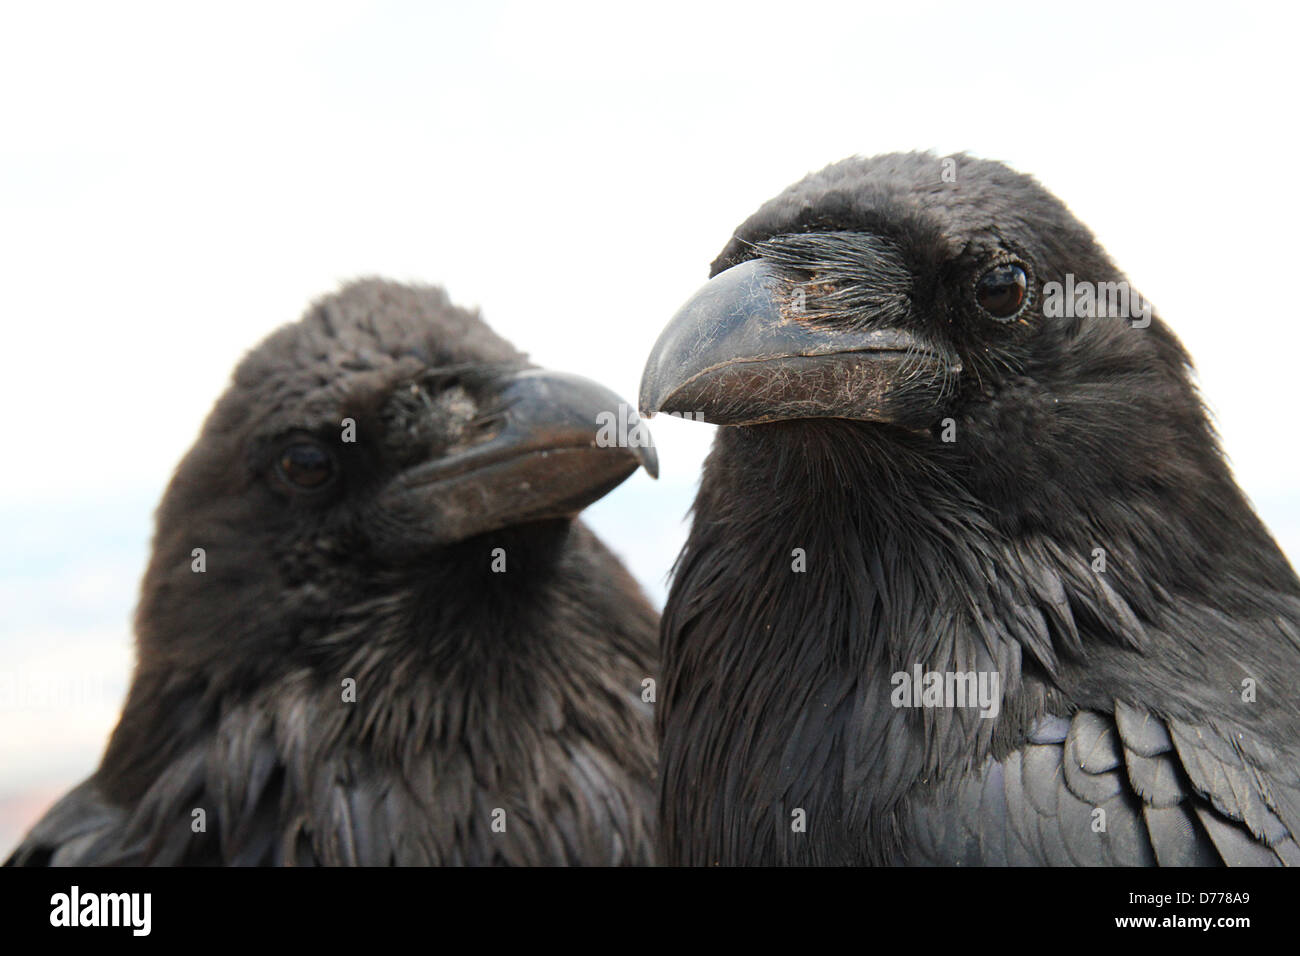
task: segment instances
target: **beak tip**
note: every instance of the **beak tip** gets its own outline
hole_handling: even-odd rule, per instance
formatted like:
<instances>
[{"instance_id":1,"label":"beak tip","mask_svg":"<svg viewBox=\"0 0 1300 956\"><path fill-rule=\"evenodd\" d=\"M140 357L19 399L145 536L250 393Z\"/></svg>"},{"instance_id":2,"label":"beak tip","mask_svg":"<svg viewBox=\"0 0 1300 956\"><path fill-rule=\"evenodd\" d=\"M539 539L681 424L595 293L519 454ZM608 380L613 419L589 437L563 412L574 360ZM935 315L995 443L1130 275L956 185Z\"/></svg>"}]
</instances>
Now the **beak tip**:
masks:
<instances>
[{"instance_id":1,"label":"beak tip","mask_svg":"<svg viewBox=\"0 0 1300 956\"><path fill-rule=\"evenodd\" d=\"M659 464L657 450L651 438L648 442L636 444L632 450L637 461L652 479L659 479Z\"/></svg>"},{"instance_id":2,"label":"beak tip","mask_svg":"<svg viewBox=\"0 0 1300 956\"><path fill-rule=\"evenodd\" d=\"M642 381L638 398L638 412L641 417L648 419L659 411L659 404L655 399L654 390L647 372Z\"/></svg>"},{"instance_id":3,"label":"beak tip","mask_svg":"<svg viewBox=\"0 0 1300 956\"><path fill-rule=\"evenodd\" d=\"M674 411L669 406L675 392L675 388L670 388L666 391L659 376L653 376L648 371L641 384L638 402L638 413L644 419L649 419L661 413Z\"/></svg>"}]
</instances>

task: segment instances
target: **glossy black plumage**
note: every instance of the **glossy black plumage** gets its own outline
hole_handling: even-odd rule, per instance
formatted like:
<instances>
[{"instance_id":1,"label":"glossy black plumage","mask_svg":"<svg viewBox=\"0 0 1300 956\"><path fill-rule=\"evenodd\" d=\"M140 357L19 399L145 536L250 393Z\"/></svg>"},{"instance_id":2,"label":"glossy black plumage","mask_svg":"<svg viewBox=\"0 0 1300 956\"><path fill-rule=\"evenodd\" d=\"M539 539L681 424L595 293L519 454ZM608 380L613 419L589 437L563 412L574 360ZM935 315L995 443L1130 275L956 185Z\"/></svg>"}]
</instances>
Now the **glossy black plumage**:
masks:
<instances>
[{"instance_id":1,"label":"glossy black plumage","mask_svg":"<svg viewBox=\"0 0 1300 956\"><path fill-rule=\"evenodd\" d=\"M1046 282L1125 280L1084 227L1038 183L999 164L957 156L952 182L940 157L908 153L840 162L787 189L743 223L712 268L714 275L751 260L763 261L775 307L718 306L708 365L691 366L690 329L669 331L648 363L642 411L687 411L694 400L723 415L662 621L663 688L657 714L661 743L661 851L663 863L1256 864L1300 862L1300 582L1232 479L1191 379L1189 360L1168 326L1127 316L1047 316ZM807 401L831 395L836 373L796 355L775 361L746 339L733 373L719 372L717 335L740 339L737 315L804 325L825 352L838 336L860 349L867 333L886 327L924 344L882 366L891 387L842 418L852 403L839 393L829 417L808 418ZM996 672L1001 677L1001 711L989 720L970 709L895 707L891 676L918 666L931 672ZM1026 264L1032 295L1023 313L1008 323L981 313L972 291L984 270L1009 259ZM852 351L834 357L843 368L886 356Z\"/></svg>"},{"instance_id":2,"label":"glossy black plumage","mask_svg":"<svg viewBox=\"0 0 1300 956\"><path fill-rule=\"evenodd\" d=\"M529 372L526 358L438 289L367 280L320 300L301 321L278 330L244 359L163 497L136 620L138 661L129 697L98 771L42 818L9 860L16 864L632 864L651 861L654 753L649 705L641 701L642 681L654 675L656 615L620 562L571 514L632 472L647 453L594 447L595 421L565 401L604 400L594 383ZM276 452L300 434L339 457L339 474L320 494L286 489ZM206 570L196 574L191 551L205 549ZM534 396L528 408L504 407L517 395ZM355 443L342 443L345 419L355 424Z\"/></svg>"}]
</instances>

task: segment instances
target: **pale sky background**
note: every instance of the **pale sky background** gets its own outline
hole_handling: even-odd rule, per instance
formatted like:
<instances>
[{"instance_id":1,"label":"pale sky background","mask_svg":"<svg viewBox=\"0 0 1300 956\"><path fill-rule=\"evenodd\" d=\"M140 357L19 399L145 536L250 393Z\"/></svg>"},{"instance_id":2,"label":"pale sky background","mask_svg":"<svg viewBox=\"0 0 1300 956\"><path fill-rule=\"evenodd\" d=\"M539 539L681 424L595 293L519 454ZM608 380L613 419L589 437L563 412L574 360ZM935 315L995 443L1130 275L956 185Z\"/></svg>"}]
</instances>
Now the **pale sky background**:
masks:
<instances>
[{"instance_id":1,"label":"pale sky background","mask_svg":"<svg viewBox=\"0 0 1300 956\"><path fill-rule=\"evenodd\" d=\"M1189 347L1239 480L1294 561L1300 553L1300 463L1293 406L1300 325L1295 299L1297 15L1294 5L1083 3L1062 11L1041 3L803 3L592 6L359 3L0 5L0 274L5 348L0 386L6 449L0 485L0 856L48 801L93 769L124 694L131 658L130 619L158 495L241 353L343 279L367 274L439 282L542 364L592 376L634 400L644 358L664 323L699 283L733 228L760 203L805 173L850 154L926 148L998 158L1037 176L1085 221ZM698 424L655 420L663 476L657 485L638 474L588 515L659 601L711 430Z\"/></svg>"}]
</instances>

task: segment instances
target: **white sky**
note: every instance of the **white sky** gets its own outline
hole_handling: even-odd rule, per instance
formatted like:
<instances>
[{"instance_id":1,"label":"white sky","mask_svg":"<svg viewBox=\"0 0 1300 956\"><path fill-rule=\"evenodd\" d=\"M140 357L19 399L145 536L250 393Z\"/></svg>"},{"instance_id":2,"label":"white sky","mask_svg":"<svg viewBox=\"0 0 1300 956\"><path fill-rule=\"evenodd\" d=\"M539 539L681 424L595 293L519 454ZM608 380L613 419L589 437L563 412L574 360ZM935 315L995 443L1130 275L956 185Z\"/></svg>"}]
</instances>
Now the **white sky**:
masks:
<instances>
[{"instance_id":1,"label":"white sky","mask_svg":"<svg viewBox=\"0 0 1300 956\"><path fill-rule=\"evenodd\" d=\"M1064 13L1040 3L654 4L634 13L617 6L366 4L6 4L0 7L0 301L3 311L4 515L28 515L25 533L0 543L0 648L30 648L34 627L57 670L73 634L82 660L125 673L127 618L149 528L148 510L242 351L343 279L367 273L440 282L541 363L593 376L634 400L643 360L663 324L700 282L733 228L764 200L806 172L848 155L902 149L969 150L1033 173L1071 205L1190 348L1240 481L1292 556L1300 555L1300 465L1293 403L1300 323L1295 300L1297 17L1294 6L1085 4ZM638 477L597 508L596 523L654 590L671 560L710 429L668 420L655 427L665 479L657 487ZM0 724L0 797L14 787L52 717ZM113 707L68 716L90 762L102 742ZM87 565L103 564L112 597L76 604ZM37 665L12 650L9 669ZM647 507L667 516L643 531Z\"/></svg>"}]
</instances>

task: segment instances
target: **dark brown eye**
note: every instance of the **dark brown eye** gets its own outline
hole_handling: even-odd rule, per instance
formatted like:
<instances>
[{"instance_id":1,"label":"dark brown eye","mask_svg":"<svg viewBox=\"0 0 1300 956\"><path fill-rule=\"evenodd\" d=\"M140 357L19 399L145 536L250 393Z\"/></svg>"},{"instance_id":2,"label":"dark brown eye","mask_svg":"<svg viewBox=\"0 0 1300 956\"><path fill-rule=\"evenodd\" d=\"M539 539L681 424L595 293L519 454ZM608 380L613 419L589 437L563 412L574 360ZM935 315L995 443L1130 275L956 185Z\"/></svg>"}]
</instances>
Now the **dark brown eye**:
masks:
<instances>
[{"instance_id":1,"label":"dark brown eye","mask_svg":"<svg viewBox=\"0 0 1300 956\"><path fill-rule=\"evenodd\" d=\"M1028 277L1025 269L1020 264L1009 263L991 268L981 276L976 285L976 298L980 307L993 318L1003 322L1009 320L1019 313L1027 298Z\"/></svg>"},{"instance_id":2,"label":"dark brown eye","mask_svg":"<svg viewBox=\"0 0 1300 956\"><path fill-rule=\"evenodd\" d=\"M296 487L305 490L316 490L326 485L332 479L334 472L334 461L330 452L318 443L299 440L289 445L281 451L278 463L280 472L287 482Z\"/></svg>"}]
</instances>

